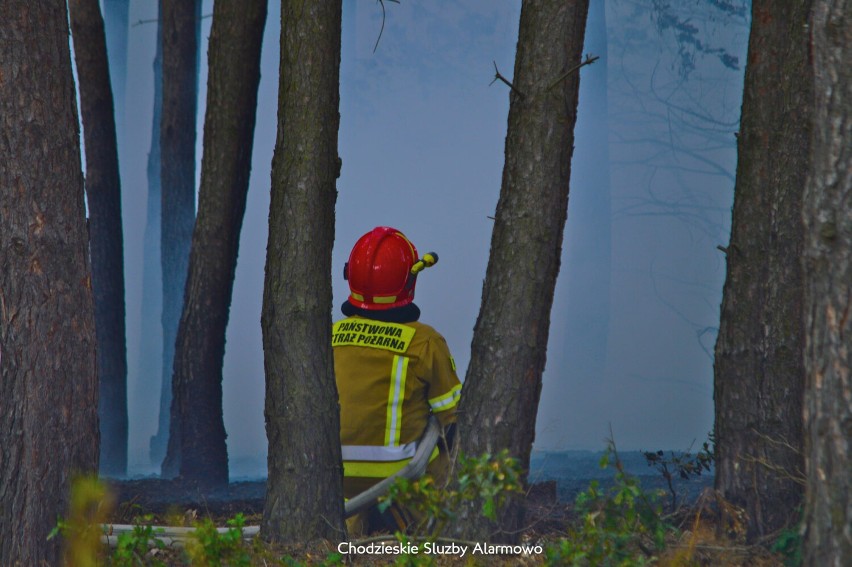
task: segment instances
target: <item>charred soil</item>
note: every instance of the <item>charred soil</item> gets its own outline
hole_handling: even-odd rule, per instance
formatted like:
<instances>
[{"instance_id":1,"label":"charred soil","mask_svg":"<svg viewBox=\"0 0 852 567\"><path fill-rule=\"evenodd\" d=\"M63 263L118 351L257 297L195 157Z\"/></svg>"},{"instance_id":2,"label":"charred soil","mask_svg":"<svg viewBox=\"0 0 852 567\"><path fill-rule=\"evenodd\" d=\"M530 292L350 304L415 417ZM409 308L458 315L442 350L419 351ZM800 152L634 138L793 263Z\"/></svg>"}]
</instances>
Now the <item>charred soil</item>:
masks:
<instances>
[{"instance_id":1,"label":"charred soil","mask_svg":"<svg viewBox=\"0 0 852 567\"><path fill-rule=\"evenodd\" d=\"M246 525L260 525L264 505L266 481L235 482L221 488L210 490L182 480L146 479L107 481L116 503L109 521L115 524L129 524L144 518L144 524L190 526L208 517L220 526L225 526L226 521L242 513ZM667 551L653 563L661 565L730 565L781 566L785 564L783 557L768 550L768 542L746 545L740 534L719 534L713 508L700 500L694 506L685 508L669 520L679 529L667 540ZM523 537L524 542L546 545L566 536L576 518L571 505L558 500L555 480L534 484L528 495L528 526ZM270 549L276 557L290 556L307 564L322 564L324 558L334 553L337 542L320 542L308 547ZM489 565L546 564L545 556L507 557L489 559ZM348 557L344 563L362 565L386 565L390 560L386 557ZM160 557L169 565L186 565L178 552L171 552ZM436 565L465 564L446 557L437 559Z\"/></svg>"}]
</instances>

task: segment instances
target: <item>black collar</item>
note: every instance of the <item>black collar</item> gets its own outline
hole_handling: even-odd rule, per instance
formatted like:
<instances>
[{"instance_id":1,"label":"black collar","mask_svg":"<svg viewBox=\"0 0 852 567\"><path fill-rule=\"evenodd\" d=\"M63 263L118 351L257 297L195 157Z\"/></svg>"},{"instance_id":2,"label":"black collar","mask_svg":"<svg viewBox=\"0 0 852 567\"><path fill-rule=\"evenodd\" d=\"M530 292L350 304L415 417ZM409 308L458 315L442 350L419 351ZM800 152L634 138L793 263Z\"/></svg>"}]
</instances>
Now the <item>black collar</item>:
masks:
<instances>
[{"instance_id":1,"label":"black collar","mask_svg":"<svg viewBox=\"0 0 852 567\"><path fill-rule=\"evenodd\" d=\"M341 309L342 313L348 317L355 315L374 320L383 322L406 323L417 321L421 313L419 307L412 303L399 307L383 310L369 310L357 307L353 305L347 300L342 304Z\"/></svg>"}]
</instances>

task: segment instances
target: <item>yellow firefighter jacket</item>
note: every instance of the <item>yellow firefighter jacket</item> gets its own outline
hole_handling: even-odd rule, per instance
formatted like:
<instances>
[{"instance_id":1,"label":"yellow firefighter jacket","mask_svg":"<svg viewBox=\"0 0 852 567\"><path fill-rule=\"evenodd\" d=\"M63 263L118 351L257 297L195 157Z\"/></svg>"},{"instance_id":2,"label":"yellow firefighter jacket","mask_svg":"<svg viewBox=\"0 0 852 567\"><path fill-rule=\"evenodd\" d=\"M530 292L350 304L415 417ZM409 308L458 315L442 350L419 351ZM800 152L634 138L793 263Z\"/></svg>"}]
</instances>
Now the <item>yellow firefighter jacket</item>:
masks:
<instances>
[{"instance_id":1,"label":"yellow firefighter jacket","mask_svg":"<svg viewBox=\"0 0 852 567\"><path fill-rule=\"evenodd\" d=\"M402 469L414 454L417 441L425 429L429 416L434 414L444 427L455 421L455 409L460 396L461 384L455 372L455 365L444 338L430 326L419 322L389 323L353 316L333 324L332 340L336 378L341 410L341 437L345 484L360 490ZM345 490L349 495L357 491Z\"/></svg>"}]
</instances>

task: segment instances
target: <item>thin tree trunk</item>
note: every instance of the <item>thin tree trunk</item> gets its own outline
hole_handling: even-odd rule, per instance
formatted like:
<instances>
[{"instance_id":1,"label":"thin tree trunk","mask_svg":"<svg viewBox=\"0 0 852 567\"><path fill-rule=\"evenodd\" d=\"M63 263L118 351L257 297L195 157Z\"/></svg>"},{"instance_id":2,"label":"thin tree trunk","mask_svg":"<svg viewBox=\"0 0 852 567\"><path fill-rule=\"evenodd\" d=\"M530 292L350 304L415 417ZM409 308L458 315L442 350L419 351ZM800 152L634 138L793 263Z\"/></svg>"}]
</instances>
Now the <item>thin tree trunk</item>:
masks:
<instances>
[{"instance_id":1,"label":"thin tree trunk","mask_svg":"<svg viewBox=\"0 0 852 567\"><path fill-rule=\"evenodd\" d=\"M802 421L790 417L801 415L803 399L803 276L800 260L803 238L801 215L803 189L807 173L811 123L812 72L808 62L808 16L810 0L787 2L755 0L745 80L731 236L727 251L727 278L724 288L714 370L715 400L716 488L725 499L747 511L747 536L752 539L794 523L803 492Z\"/></svg>"},{"instance_id":2,"label":"thin tree trunk","mask_svg":"<svg viewBox=\"0 0 852 567\"><path fill-rule=\"evenodd\" d=\"M127 403L127 376L124 285L123 241L120 180L112 97L103 21L97 0L70 0L69 5L74 50L80 86L81 112L85 138L86 172L85 186L89 213L89 236L92 270L92 284L98 345L100 444L100 473L110 476L126 475L128 428Z\"/></svg>"},{"instance_id":3,"label":"thin tree trunk","mask_svg":"<svg viewBox=\"0 0 852 567\"><path fill-rule=\"evenodd\" d=\"M170 418L174 353L188 270L189 254L195 217L195 154L198 87L198 48L200 32L201 0L162 0L163 73L162 118L160 131L161 161L161 252L163 303L162 316L163 338L163 362L160 413L160 437L170 430ZM178 474L177 468L165 465L162 470L163 477L172 477Z\"/></svg>"},{"instance_id":4,"label":"thin tree trunk","mask_svg":"<svg viewBox=\"0 0 852 567\"><path fill-rule=\"evenodd\" d=\"M566 224L566 263L573 267L573 271L565 275L559 286L567 291L563 316L565 332L559 334L564 340L552 361L547 373L560 381L571 375L572 382L590 385L601 380L606 367L610 312L611 233L612 226L607 77L608 63L605 0L590 3L583 51L598 57L592 69L585 73L580 89L580 106L577 130L584 132L584 144L576 148L572 169L571 219ZM552 409L563 402L550 399Z\"/></svg>"},{"instance_id":5,"label":"thin tree trunk","mask_svg":"<svg viewBox=\"0 0 852 567\"><path fill-rule=\"evenodd\" d=\"M103 12L106 35L106 47L108 55L115 114L116 134L118 141L119 153L124 152L125 128L125 97L127 78L127 54L129 27L129 0L103 0Z\"/></svg>"},{"instance_id":6,"label":"thin tree trunk","mask_svg":"<svg viewBox=\"0 0 852 567\"><path fill-rule=\"evenodd\" d=\"M161 217L162 197L160 174L160 126L162 118L162 19L158 18L157 43L153 65L154 85L154 99L150 147L146 170L148 183L146 217L143 245L143 272L139 356L138 388L160 385L161 399L164 394L161 387L163 362L162 324L158 317L162 312L162 273L160 243L162 227ZM170 414L162 411L162 398L158 418L158 431L149 439L150 463L159 467L165 457L168 438L168 419ZM159 2L160 9L158 13L163 13Z\"/></svg>"},{"instance_id":7,"label":"thin tree trunk","mask_svg":"<svg viewBox=\"0 0 852 567\"><path fill-rule=\"evenodd\" d=\"M471 355L459 412L460 451L468 455L494 454L505 448L528 469L548 340L551 305L559 267L568 198L579 83L579 70L568 71L580 63L589 1L528 0L523 3L510 104L502 185L496 213L481 308L475 327ZM519 502L511 502L496 527L479 514L479 502L467 507L456 527L467 539L493 538L515 542L523 525L523 509Z\"/></svg>"},{"instance_id":8,"label":"thin tree trunk","mask_svg":"<svg viewBox=\"0 0 852 567\"><path fill-rule=\"evenodd\" d=\"M260 68L261 47L267 7L267 0L216 0L209 46L209 72L199 208L193 236L186 292L175 354L171 427L166 461L177 462L181 478L209 485L222 485L228 483L228 461L222 403L222 367L225 350L225 338L250 172Z\"/></svg>"},{"instance_id":9,"label":"thin tree trunk","mask_svg":"<svg viewBox=\"0 0 852 567\"><path fill-rule=\"evenodd\" d=\"M65 0L42 1L10 0L0 3L0 229L0 447L0 565L60 565L60 541L46 539L58 516L67 515L68 493L74 473L96 473L98 457L97 376L95 334L76 105L69 46L67 13Z\"/></svg>"},{"instance_id":10,"label":"thin tree trunk","mask_svg":"<svg viewBox=\"0 0 852 567\"><path fill-rule=\"evenodd\" d=\"M334 239L334 209L340 164L337 152L339 117L339 75L341 40L341 0L320 2L282 1L281 55L278 130L273 162L269 233L262 314L262 324L266 383L265 417L269 445L267 494L261 529L265 539L299 543L319 538L339 541L344 536L341 453L339 433L339 410L331 346L331 255Z\"/></svg>"},{"instance_id":11,"label":"thin tree trunk","mask_svg":"<svg viewBox=\"0 0 852 567\"><path fill-rule=\"evenodd\" d=\"M805 308L807 336L805 356L807 379L805 414L807 477L805 516L805 565L840 567L852 565L852 408L852 317L849 312L852 301L852 142L852 0L815 0L811 25L811 41L815 79L814 136L812 140L810 173L806 187L804 217L806 238L804 263L806 276Z\"/></svg>"}]
</instances>

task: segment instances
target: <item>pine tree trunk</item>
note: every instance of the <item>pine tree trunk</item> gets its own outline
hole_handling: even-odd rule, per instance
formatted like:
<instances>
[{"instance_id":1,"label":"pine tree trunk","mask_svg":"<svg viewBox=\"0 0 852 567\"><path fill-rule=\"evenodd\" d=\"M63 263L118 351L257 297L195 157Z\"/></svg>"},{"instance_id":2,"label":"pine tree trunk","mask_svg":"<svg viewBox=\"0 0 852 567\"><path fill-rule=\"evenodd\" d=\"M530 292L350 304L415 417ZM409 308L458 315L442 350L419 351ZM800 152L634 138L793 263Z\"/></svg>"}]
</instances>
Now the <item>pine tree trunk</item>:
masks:
<instances>
[{"instance_id":1,"label":"pine tree trunk","mask_svg":"<svg viewBox=\"0 0 852 567\"><path fill-rule=\"evenodd\" d=\"M528 0L523 3L510 104L502 185L496 215L480 313L474 331L471 355L459 412L460 450L468 455L494 454L505 448L528 469L545 359L554 289L559 270L564 225L566 219L579 83L579 69L569 70L580 64L588 5L588 1ZM474 502L457 526L466 539L495 538L494 529L480 514ZM523 523L523 509L517 502L510 505L499 523L496 539L516 541Z\"/></svg>"},{"instance_id":2,"label":"pine tree trunk","mask_svg":"<svg viewBox=\"0 0 852 567\"><path fill-rule=\"evenodd\" d=\"M97 378L95 333L75 93L71 68L66 1L8 0L0 3L0 224L0 450L0 565L60 565L60 541L46 538L61 514L67 516L68 492L74 473L96 473L98 457Z\"/></svg>"},{"instance_id":3,"label":"pine tree trunk","mask_svg":"<svg viewBox=\"0 0 852 567\"><path fill-rule=\"evenodd\" d=\"M123 242L120 181L113 104L103 22L97 0L70 0L69 6L75 57L80 87L80 106L85 138L86 172L85 186L89 213L89 236L98 349L100 444L100 473L110 476L126 475L128 430L127 401L127 373L125 321Z\"/></svg>"},{"instance_id":4,"label":"pine tree trunk","mask_svg":"<svg viewBox=\"0 0 852 567\"><path fill-rule=\"evenodd\" d=\"M129 0L103 0L103 13L112 89L115 112L116 134L120 153L124 153L125 129L125 97L127 78L127 53L129 29Z\"/></svg>"},{"instance_id":5,"label":"pine tree trunk","mask_svg":"<svg viewBox=\"0 0 852 567\"><path fill-rule=\"evenodd\" d=\"M198 84L198 47L200 31L201 0L162 0L163 75L162 118L160 130L161 212L161 233L163 360L160 413L160 437L170 430L170 417L174 352L184 296L192 234L195 218L195 155ZM162 475L171 478L179 473L176 467L163 466Z\"/></svg>"},{"instance_id":6,"label":"pine tree trunk","mask_svg":"<svg viewBox=\"0 0 852 567\"><path fill-rule=\"evenodd\" d=\"M814 135L811 150L811 167L805 195L804 221L806 234L805 253L806 293L805 302L807 338L805 361L807 380L805 411L807 482L805 514L805 565L840 567L852 565L852 398L852 317L849 312L852 299L852 142L852 0L815 0L811 24L813 61L815 77Z\"/></svg>"},{"instance_id":7,"label":"pine tree trunk","mask_svg":"<svg viewBox=\"0 0 852 567\"><path fill-rule=\"evenodd\" d=\"M208 485L222 485L228 483L228 461L222 402L222 367L225 349L225 338L250 172L260 68L261 46L267 7L267 0L216 0L209 46L209 72L199 208L193 236L186 293L175 354L171 427L166 460L179 463L180 477Z\"/></svg>"},{"instance_id":8,"label":"pine tree trunk","mask_svg":"<svg viewBox=\"0 0 852 567\"><path fill-rule=\"evenodd\" d=\"M281 61L279 91L278 133L273 161L269 235L262 315L262 324L266 383L265 419L269 445L267 494L261 529L265 539L300 543L319 538L340 541L344 532L339 410L331 346L331 256L334 237L336 182L341 167L337 152L339 117L339 74L341 39L341 0L318 2L282 1Z\"/></svg>"},{"instance_id":9,"label":"pine tree trunk","mask_svg":"<svg viewBox=\"0 0 852 567\"><path fill-rule=\"evenodd\" d=\"M562 314L563 342L552 358L547 374L555 380L566 380L570 374L572 382L590 385L601 380L606 368L610 313L611 238L612 224L609 137L608 80L608 63L605 1L590 2L583 52L598 56L593 67L584 73L581 87L577 130L584 132L584 144L576 148L572 166L571 218L566 225L564 260L573 267L572 272L565 274L558 287L566 292ZM544 399L543 403L551 403L550 409L558 411L561 401Z\"/></svg>"},{"instance_id":10,"label":"pine tree trunk","mask_svg":"<svg viewBox=\"0 0 852 567\"><path fill-rule=\"evenodd\" d=\"M143 273L140 328L138 382L137 388L160 386L160 410L158 416L158 429L149 442L149 455L151 464L160 467L165 456L168 439L168 420L171 414L163 410L164 394L162 387L163 354L162 325L159 316L162 312L162 264L160 246L162 223L161 215L162 197L160 174L160 128L162 116L162 19L158 18L156 48L153 64L154 92L150 148L146 167L147 189L146 223L143 240ZM160 0L158 13L162 13L162 2Z\"/></svg>"},{"instance_id":11,"label":"pine tree trunk","mask_svg":"<svg viewBox=\"0 0 852 567\"><path fill-rule=\"evenodd\" d=\"M800 261L803 239L801 211L810 140L811 72L808 62L808 16L810 0L791 2L754 0L738 148L738 162L731 236L727 251L727 272L715 358L715 400L716 488L726 500L745 509L747 516L747 534L750 539L773 532L797 520L796 515L803 493L802 421L790 416L801 416L804 380L803 275Z\"/></svg>"}]
</instances>

